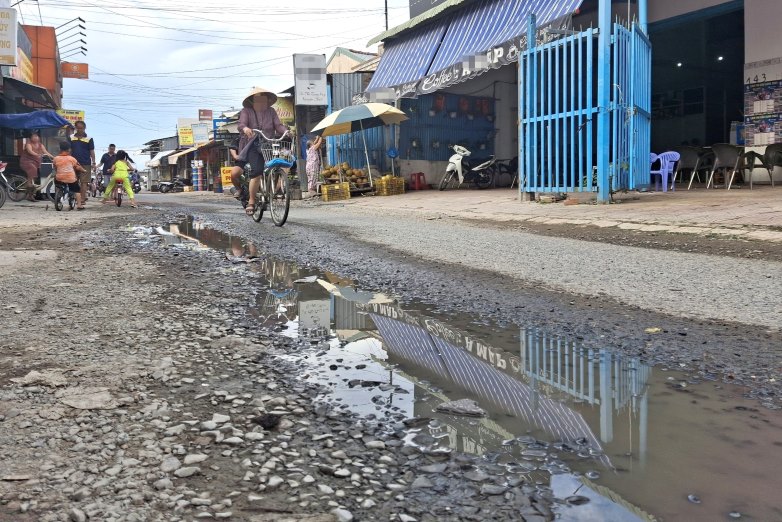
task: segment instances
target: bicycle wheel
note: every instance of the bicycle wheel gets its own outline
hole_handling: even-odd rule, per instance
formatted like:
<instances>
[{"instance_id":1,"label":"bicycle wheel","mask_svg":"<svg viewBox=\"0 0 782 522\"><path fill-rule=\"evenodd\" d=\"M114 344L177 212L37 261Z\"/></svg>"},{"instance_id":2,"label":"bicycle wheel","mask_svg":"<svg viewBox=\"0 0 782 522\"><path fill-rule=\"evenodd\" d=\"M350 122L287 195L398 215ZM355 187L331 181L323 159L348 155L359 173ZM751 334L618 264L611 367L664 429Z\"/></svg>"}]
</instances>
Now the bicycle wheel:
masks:
<instances>
[{"instance_id":1,"label":"bicycle wheel","mask_svg":"<svg viewBox=\"0 0 782 522\"><path fill-rule=\"evenodd\" d=\"M116 199L115 197L117 207L120 207L122 203L122 195L121 191L118 190L116 194Z\"/></svg>"},{"instance_id":2,"label":"bicycle wheel","mask_svg":"<svg viewBox=\"0 0 782 522\"><path fill-rule=\"evenodd\" d=\"M440 191L444 191L450 184L453 179L454 179L456 175L455 171L448 171L443 177L440 182L438 187Z\"/></svg>"},{"instance_id":3,"label":"bicycle wheel","mask_svg":"<svg viewBox=\"0 0 782 522\"><path fill-rule=\"evenodd\" d=\"M64 194L63 190L58 187L55 191L54 198L54 205L56 211L62 211L63 207Z\"/></svg>"},{"instance_id":4,"label":"bicycle wheel","mask_svg":"<svg viewBox=\"0 0 782 522\"><path fill-rule=\"evenodd\" d=\"M278 167L271 172L270 203L270 210L273 222L279 227L283 226L287 219L289 213L290 199L289 182L287 173L282 169Z\"/></svg>"},{"instance_id":5,"label":"bicycle wheel","mask_svg":"<svg viewBox=\"0 0 782 522\"><path fill-rule=\"evenodd\" d=\"M68 196L68 202L69 208L70 210L74 210L76 203L75 195L69 191Z\"/></svg>"},{"instance_id":6,"label":"bicycle wheel","mask_svg":"<svg viewBox=\"0 0 782 522\"><path fill-rule=\"evenodd\" d=\"M258 224L262 219L265 208L265 206L262 201L262 196L259 192L256 197L256 201L252 216L253 220Z\"/></svg>"},{"instance_id":7,"label":"bicycle wheel","mask_svg":"<svg viewBox=\"0 0 782 522\"><path fill-rule=\"evenodd\" d=\"M17 202L24 200L27 195L27 181L23 176L8 176L8 186L7 188L8 196L12 201Z\"/></svg>"},{"instance_id":8,"label":"bicycle wheel","mask_svg":"<svg viewBox=\"0 0 782 522\"><path fill-rule=\"evenodd\" d=\"M48 199L53 202L55 201L55 197L56 187L54 181L49 181L41 190L42 196Z\"/></svg>"}]
</instances>

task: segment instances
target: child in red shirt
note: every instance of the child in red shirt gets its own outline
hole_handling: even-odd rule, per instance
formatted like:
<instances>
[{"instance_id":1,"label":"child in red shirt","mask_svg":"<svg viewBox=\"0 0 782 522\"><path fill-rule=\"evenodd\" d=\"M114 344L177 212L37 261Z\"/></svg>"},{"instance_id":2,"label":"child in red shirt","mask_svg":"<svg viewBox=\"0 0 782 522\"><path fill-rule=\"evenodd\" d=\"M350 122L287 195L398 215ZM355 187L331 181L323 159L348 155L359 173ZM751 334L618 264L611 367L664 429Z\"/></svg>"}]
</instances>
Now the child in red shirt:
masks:
<instances>
[{"instance_id":1,"label":"child in red shirt","mask_svg":"<svg viewBox=\"0 0 782 522\"><path fill-rule=\"evenodd\" d=\"M75 193L77 204L77 210L83 210L85 207L82 202L77 172L87 172L70 153L71 147L70 142L64 141L60 143L60 154L53 158L53 166L55 170L55 182L63 188Z\"/></svg>"}]
</instances>

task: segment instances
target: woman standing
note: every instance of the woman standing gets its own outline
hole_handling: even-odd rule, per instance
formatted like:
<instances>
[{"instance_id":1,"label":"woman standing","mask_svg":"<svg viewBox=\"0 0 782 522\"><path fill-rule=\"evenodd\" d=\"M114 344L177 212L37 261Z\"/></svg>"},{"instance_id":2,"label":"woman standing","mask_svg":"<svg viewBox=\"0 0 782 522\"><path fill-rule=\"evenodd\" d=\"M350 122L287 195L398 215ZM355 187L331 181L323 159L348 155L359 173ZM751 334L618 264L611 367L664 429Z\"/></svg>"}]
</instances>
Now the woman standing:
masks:
<instances>
[{"instance_id":1,"label":"woman standing","mask_svg":"<svg viewBox=\"0 0 782 522\"><path fill-rule=\"evenodd\" d=\"M307 197L315 196L317 191L317 183L321 168L320 150L324 141L321 136L318 136L307 142L306 172L308 177L308 192Z\"/></svg>"},{"instance_id":2,"label":"woman standing","mask_svg":"<svg viewBox=\"0 0 782 522\"><path fill-rule=\"evenodd\" d=\"M35 194L36 190L35 181L38 176L39 170L41 166L43 156L52 156L45 147L41 141L40 136L36 133L34 133L25 141L20 158L20 167L25 173L27 177L27 201L35 201Z\"/></svg>"}]
</instances>

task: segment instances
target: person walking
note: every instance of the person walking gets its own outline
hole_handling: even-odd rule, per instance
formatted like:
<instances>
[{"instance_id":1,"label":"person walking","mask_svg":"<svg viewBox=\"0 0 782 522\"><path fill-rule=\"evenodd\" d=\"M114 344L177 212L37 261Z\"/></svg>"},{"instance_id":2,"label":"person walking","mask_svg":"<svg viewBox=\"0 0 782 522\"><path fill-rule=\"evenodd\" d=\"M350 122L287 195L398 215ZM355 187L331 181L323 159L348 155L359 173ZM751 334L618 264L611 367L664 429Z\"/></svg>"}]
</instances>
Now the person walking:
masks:
<instances>
[{"instance_id":1,"label":"person walking","mask_svg":"<svg viewBox=\"0 0 782 522\"><path fill-rule=\"evenodd\" d=\"M111 177L110 169L116 161L116 144L110 144L107 152L102 155L98 168L101 169L103 178L102 183L102 187L106 187L110 183Z\"/></svg>"},{"instance_id":2,"label":"person walking","mask_svg":"<svg viewBox=\"0 0 782 522\"><path fill-rule=\"evenodd\" d=\"M320 136L316 136L316 139L308 140L307 145L306 172L308 177L308 192L306 197L311 197L315 195L317 191L317 183L321 168L321 161L320 152L323 142L323 138Z\"/></svg>"},{"instance_id":3,"label":"person walking","mask_svg":"<svg viewBox=\"0 0 782 522\"><path fill-rule=\"evenodd\" d=\"M89 183L91 174L96 165L95 160L95 147L93 139L87 136L86 131L86 123L80 120L75 122L75 132L70 138L72 156L75 157L83 169L79 176L80 190L82 205L88 200L87 196Z\"/></svg>"},{"instance_id":4,"label":"person walking","mask_svg":"<svg viewBox=\"0 0 782 522\"><path fill-rule=\"evenodd\" d=\"M40 137L37 133L33 133L25 141L19 161L20 167L25 173L27 178L27 201L36 201L35 197L36 187L35 182L39 174L43 156L54 157L45 147L41 141Z\"/></svg>"}]
</instances>

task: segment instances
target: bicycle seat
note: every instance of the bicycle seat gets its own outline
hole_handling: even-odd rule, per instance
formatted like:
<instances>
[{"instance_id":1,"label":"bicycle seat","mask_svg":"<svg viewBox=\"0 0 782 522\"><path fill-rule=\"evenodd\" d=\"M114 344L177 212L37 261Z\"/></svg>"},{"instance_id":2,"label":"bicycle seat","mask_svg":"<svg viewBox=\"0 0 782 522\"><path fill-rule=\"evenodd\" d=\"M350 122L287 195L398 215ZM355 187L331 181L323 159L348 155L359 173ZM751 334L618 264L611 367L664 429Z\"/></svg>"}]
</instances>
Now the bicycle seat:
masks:
<instances>
[{"instance_id":1,"label":"bicycle seat","mask_svg":"<svg viewBox=\"0 0 782 522\"><path fill-rule=\"evenodd\" d=\"M281 158L276 158L272 160L265 163L266 168L276 168L274 167L290 168L293 166L293 162L289 162Z\"/></svg>"}]
</instances>

